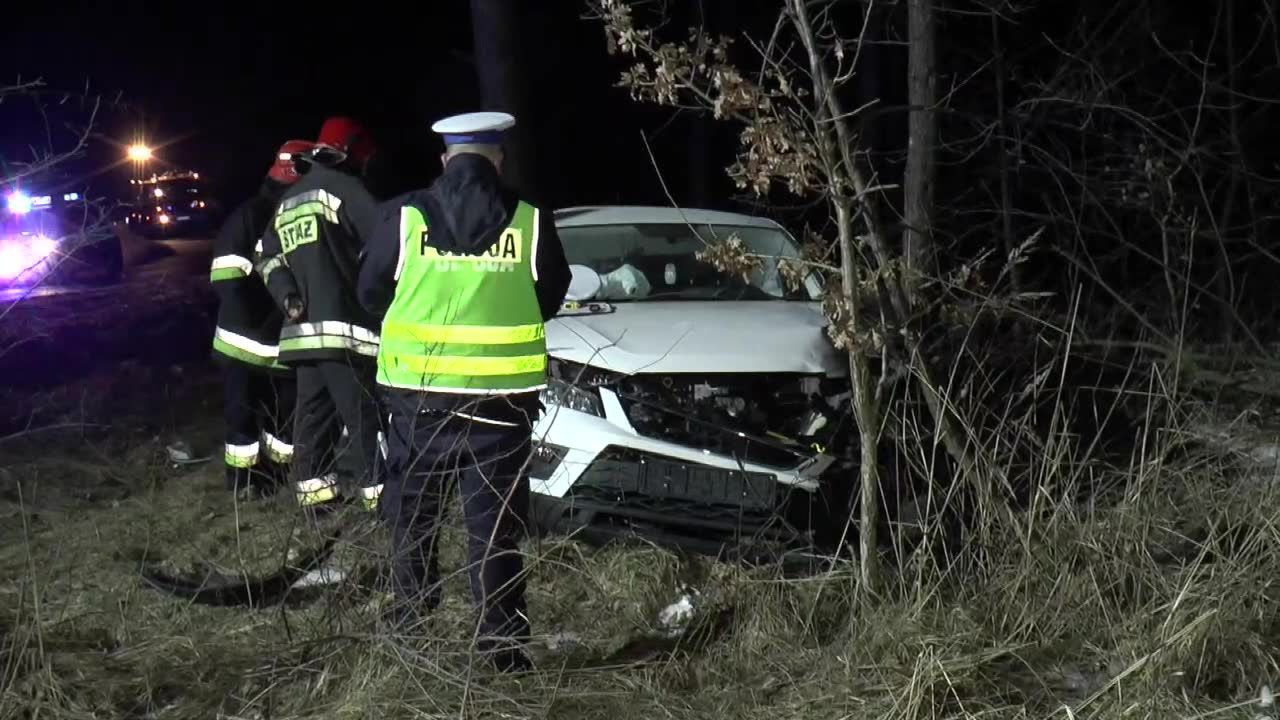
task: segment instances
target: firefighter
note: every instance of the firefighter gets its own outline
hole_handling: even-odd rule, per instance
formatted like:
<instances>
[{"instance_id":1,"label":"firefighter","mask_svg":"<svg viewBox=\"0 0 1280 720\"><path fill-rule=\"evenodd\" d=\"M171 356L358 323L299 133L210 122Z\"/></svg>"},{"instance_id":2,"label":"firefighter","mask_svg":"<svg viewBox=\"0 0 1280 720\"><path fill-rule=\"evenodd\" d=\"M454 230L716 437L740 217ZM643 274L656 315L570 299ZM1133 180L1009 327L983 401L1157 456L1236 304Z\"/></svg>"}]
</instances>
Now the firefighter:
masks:
<instances>
[{"instance_id":1,"label":"firefighter","mask_svg":"<svg viewBox=\"0 0 1280 720\"><path fill-rule=\"evenodd\" d=\"M530 634L524 595L523 564L516 546L528 514L529 489L524 467L530 455L532 426L542 408L538 395L545 386L546 358L544 324L558 312L571 278L551 214L521 200L500 182L502 131L515 124L512 115L485 112L445 118L432 127L445 141L444 171L429 188L401 195L371 239L358 284L362 304L381 319L377 379L389 417L382 519L392 530L392 588L398 600L389 620L404 629L439 605L441 580L434 547L444 495L458 485L468 532L468 557L472 592L479 614L477 646L500 670L521 670L531 663L520 647Z\"/></svg>"},{"instance_id":2,"label":"firefighter","mask_svg":"<svg viewBox=\"0 0 1280 720\"><path fill-rule=\"evenodd\" d=\"M214 241L210 278L218 299L218 318L213 343L215 358L224 368L225 469L228 489L245 498L270 494L286 476L293 451L290 441L294 391L292 373L278 362L278 339L283 316L257 276L253 274L251 258L260 247L261 237L286 187L299 179L293 160L296 155L309 151L313 144L299 139L283 144L257 193L230 213Z\"/></svg>"},{"instance_id":3,"label":"firefighter","mask_svg":"<svg viewBox=\"0 0 1280 720\"><path fill-rule=\"evenodd\" d=\"M347 117L331 117L324 122L313 151L301 161L302 178L285 192L263 238L263 255L257 267L273 297L286 314L279 341L279 362L296 368L297 396L294 429L294 470L296 499L305 507L340 500L357 500L372 506L380 489L372 469L381 434L373 381L378 340L375 322L356 300L357 267L370 225L378 218L377 202L361 182L375 147L365 129ZM346 434L345 454L338 451Z\"/></svg>"}]
</instances>

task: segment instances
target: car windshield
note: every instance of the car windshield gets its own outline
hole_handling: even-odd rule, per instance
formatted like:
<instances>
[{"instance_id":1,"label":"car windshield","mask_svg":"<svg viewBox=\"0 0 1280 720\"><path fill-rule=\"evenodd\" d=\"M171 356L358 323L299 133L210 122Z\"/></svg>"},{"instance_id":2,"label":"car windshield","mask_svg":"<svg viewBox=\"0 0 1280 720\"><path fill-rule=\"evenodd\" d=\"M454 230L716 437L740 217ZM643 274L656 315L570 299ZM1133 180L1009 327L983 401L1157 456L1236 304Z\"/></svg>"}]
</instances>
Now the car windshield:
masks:
<instances>
[{"instance_id":1,"label":"car windshield","mask_svg":"<svg viewBox=\"0 0 1280 720\"><path fill-rule=\"evenodd\" d=\"M776 229L764 227L675 223L634 223L562 227L557 229L569 264L588 266L602 276L602 289L593 299L615 301L688 300L814 300L809 288L789 289L779 271L779 259L799 256L795 244L786 234ZM741 275L722 272L696 256L710 241L725 240L734 236L740 238L748 253L759 258L760 266L744 279Z\"/></svg>"}]
</instances>

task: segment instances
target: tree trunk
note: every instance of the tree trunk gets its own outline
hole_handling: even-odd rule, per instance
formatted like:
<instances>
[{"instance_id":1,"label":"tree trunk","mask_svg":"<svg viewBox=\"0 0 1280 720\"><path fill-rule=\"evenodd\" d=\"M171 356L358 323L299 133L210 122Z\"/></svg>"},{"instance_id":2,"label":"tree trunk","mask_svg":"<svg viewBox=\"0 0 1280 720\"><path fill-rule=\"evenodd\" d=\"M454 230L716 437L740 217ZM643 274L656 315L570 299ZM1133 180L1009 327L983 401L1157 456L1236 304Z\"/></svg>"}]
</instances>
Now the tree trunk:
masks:
<instances>
[{"instance_id":1,"label":"tree trunk","mask_svg":"<svg viewBox=\"0 0 1280 720\"><path fill-rule=\"evenodd\" d=\"M990 16L993 51L993 78L996 89L997 135L1001 205L1001 231L1007 263L1013 256L1015 248L1012 220L1012 205L1010 185L1009 146L1004 91L1005 80L1004 53L1000 42L999 27L1002 18L993 11ZM1016 265L1010 269L1012 289L1017 292L1021 290L1021 265Z\"/></svg>"},{"instance_id":2,"label":"tree trunk","mask_svg":"<svg viewBox=\"0 0 1280 720\"><path fill-rule=\"evenodd\" d=\"M881 570L878 545L879 511L881 499L879 453L881 414L874 382L865 351L857 344L848 351L853 410L859 433L860 454L859 543L860 579L863 587L874 593L881 587ZM856 294L858 281L854 260L857 251L854 245L854 212L846 203L840 202L836 207L841 257L842 286L846 303L856 327L861 305Z\"/></svg>"},{"instance_id":3,"label":"tree trunk","mask_svg":"<svg viewBox=\"0 0 1280 720\"><path fill-rule=\"evenodd\" d=\"M697 114L692 114L684 120L690 125L686 145L687 168L684 204L689 207L710 207L710 168L712 160L710 149L711 136L708 118ZM701 3L696 3L693 11L696 16L696 21L709 36L715 31L709 9Z\"/></svg>"},{"instance_id":4,"label":"tree trunk","mask_svg":"<svg viewBox=\"0 0 1280 720\"><path fill-rule=\"evenodd\" d=\"M507 112L516 117L516 125L508 134L504 147L503 175L507 183L525 199L536 204L543 202L535 180L531 125L534 120L530 101L528 65L521 40L525 19L518 3L508 0L470 0L475 58L482 110Z\"/></svg>"},{"instance_id":5,"label":"tree trunk","mask_svg":"<svg viewBox=\"0 0 1280 720\"><path fill-rule=\"evenodd\" d=\"M1216 287L1219 311L1220 339L1224 344L1230 344L1234 338L1235 296L1234 272L1229 251L1226 244L1228 236L1234 230L1236 200L1241 188L1241 167L1245 160L1240 140L1239 113L1240 102L1237 94L1237 70L1234 4L1229 2L1225 6L1226 41L1228 80L1229 132L1235 156L1232 163L1230 179L1224 199L1224 206L1217 226L1218 256L1218 269L1216 275Z\"/></svg>"},{"instance_id":6,"label":"tree trunk","mask_svg":"<svg viewBox=\"0 0 1280 720\"><path fill-rule=\"evenodd\" d=\"M939 385L928 360L921 352L919 333L911 325L913 296L907 284L891 277L881 278L879 285L887 300L880 310L889 317L894 331L901 333L907 357L907 365L913 369L938 432L948 452L960 467L961 475L974 484L982 508L1000 509L994 502L996 488L1007 485L1003 471L992 459L986 449L973 443L957 410L948 400L945 386ZM838 95L831 91L831 82L818 47L805 0L791 0L789 8L799 36L808 54L819 118L819 137L828 132L835 135L835 150L842 155L840 164L854 190L866 231L864 238L880 267L891 267L894 259L884 225L879 216L877 198L854 158L856 142Z\"/></svg>"},{"instance_id":7,"label":"tree trunk","mask_svg":"<svg viewBox=\"0 0 1280 720\"><path fill-rule=\"evenodd\" d=\"M937 128L937 117L935 112L937 77L935 63L936 39L933 0L908 0L909 65L908 70L909 135L904 187L904 254L907 266L906 280L909 294L924 277L934 275L931 233Z\"/></svg>"},{"instance_id":8,"label":"tree trunk","mask_svg":"<svg viewBox=\"0 0 1280 720\"><path fill-rule=\"evenodd\" d=\"M710 135L706 120L700 117L692 117L688 120L691 124L686 147L688 166L686 191L684 195L686 199L685 204L690 207L710 207L710 174L708 169L711 162L709 149Z\"/></svg>"},{"instance_id":9,"label":"tree trunk","mask_svg":"<svg viewBox=\"0 0 1280 720\"><path fill-rule=\"evenodd\" d=\"M865 349L856 343L847 351L851 388L851 402L860 442L860 582L869 592L877 592L881 584L878 544L880 467L878 453L881 427L879 406ZM834 111L835 90L823 66L804 0L791 0L790 12L809 57L814 88L820 152L830 177L835 178L839 164L850 160L854 142L840 114ZM855 224L857 215L854 209L855 199L846 195L836 182L826 191L835 214L841 257L841 288L852 328L859 330L861 316L858 275L854 262L857 256ZM857 178L857 167L850 165L847 171ZM822 122L828 118L834 119L830 124ZM845 539L842 535L839 542L842 547ZM872 218L873 228L879 224Z\"/></svg>"},{"instance_id":10,"label":"tree trunk","mask_svg":"<svg viewBox=\"0 0 1280 720\"><path fill-rule=\"evenodd\" d=\"M935 0L908 0L908 102L910 109L908 150L904 183L905 226L904 252L907 268L903 280L908 307L917 300L917 289L922 280L936 275L932 237L933 198L935 182L935 157L938 129L937 118L936 25ZM903 337L932 416L947 452L959 463L963 474L974 487L981 512L993 514L1000 512L996 488L1006 484L1002 473L967 436L967 429L947 397L945 387L938 384L928 359L921 353L920 334L916 329L903 326ZM900 313L900 322L909 323L910 313ZM981 525L984 534L989 525Z\"/></svg>"}]
</instances>

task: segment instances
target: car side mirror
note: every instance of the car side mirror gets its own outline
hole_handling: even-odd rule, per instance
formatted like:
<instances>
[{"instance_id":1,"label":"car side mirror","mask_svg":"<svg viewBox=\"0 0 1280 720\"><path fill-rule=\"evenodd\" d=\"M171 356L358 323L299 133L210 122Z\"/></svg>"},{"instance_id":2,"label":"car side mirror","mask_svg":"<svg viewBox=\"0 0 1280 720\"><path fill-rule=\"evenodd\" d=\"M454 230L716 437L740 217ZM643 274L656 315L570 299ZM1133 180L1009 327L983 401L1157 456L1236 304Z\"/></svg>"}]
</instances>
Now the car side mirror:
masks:
<instances>
[{"instance_id":1,"label":"car side mirror","mask_svg":"<svg viewBox=\"0 0 1280 720\"><path fill-rule=\"evenodd\" d=\"M566 300L577 301L589 301L599 293L603 283L602 279L596 271L585 265L574 264L570 266L571 277L566 296Z\"/></svg>"}]
</instances>

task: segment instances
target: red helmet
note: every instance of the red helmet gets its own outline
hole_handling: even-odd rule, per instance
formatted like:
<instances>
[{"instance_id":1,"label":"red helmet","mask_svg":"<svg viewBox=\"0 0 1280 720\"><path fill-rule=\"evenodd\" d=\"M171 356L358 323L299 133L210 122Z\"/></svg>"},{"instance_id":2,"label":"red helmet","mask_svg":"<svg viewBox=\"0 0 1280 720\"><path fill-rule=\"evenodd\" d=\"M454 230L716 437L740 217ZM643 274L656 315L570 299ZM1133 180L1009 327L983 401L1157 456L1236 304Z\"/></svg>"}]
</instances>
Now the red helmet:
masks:
<instances>
[{"instance_id":1,"label":"red helmet","mask_svg":"<svg viewBox=\"0 0 1280 720\"><path fill-rule=\"evenodd\" d=\"M302 140L290 140L282 145L277 152L276 158L268 172L268 177L283 184L293 184L300 176L294 164L294 158L311 150L314 146L313 142Z\"/></svg>"},{"instance_id":2,"label":"red helmet","mask_svg":"<svg viewBox=\"0 0 1280 720\"><path fill-rule=\"evenodd\" d=\"M350 117L335 116L325 119L315 145L317 151L326 150L338 154L344 159L349 158L360 166L364 166L374 151L374 144L366 129Z\"/></svg>"}]
</instances>

